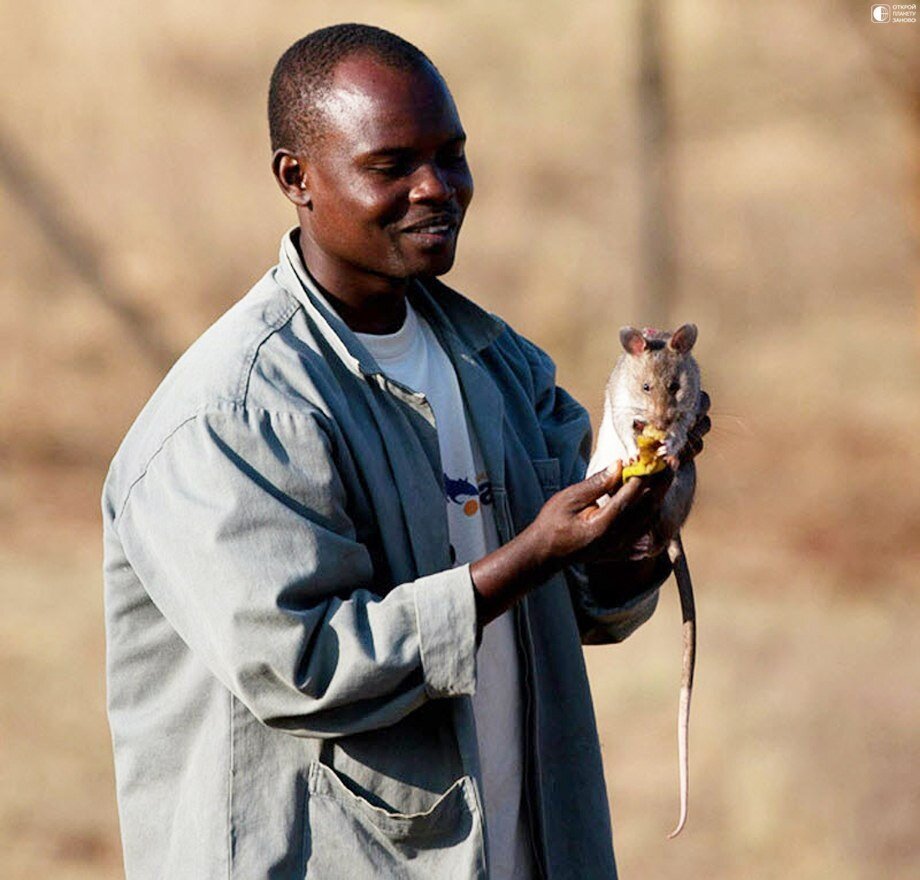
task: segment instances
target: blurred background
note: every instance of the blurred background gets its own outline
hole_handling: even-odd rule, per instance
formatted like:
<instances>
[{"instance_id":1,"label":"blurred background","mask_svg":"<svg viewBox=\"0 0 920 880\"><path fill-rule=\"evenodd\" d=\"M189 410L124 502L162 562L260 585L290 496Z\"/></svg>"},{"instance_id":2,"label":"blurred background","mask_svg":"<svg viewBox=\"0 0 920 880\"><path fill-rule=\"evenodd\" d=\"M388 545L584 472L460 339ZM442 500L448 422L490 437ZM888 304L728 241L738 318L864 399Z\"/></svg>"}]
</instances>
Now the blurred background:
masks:
<instances>
[{"instance_id":1,"label":"blurred background","mask_svg":"<svg viewBox=\"0 0 920 880\"><path fill-rule=\"evenodd\" d=\"M920 551L917 262L920 212L920 24L873 24L868 2L794 2L543 0L443 4L424 0L226 3L2 0L0 142L0 601L0 875L6 878L118 878L122 868L104 701L99 493L108 460L170 361L276 261L278 242L295 217L270 176L264 99L273 62L299 35L335 21L359 20L396 30L429 53L452 86L467 132L477 190L449 282L505 318L555 356L561 380L598 418L621 324L699 324L698 358L715 405L696 507L684 535L697 589L700 642L692 725L690 822L680 839L665 840L677 814L676 715L681 642L676 589L666 586L656 617L621 647L587 649L623 878L911 878L920 876L920 726L917 573Z\"/></svg>"}]
</instances>

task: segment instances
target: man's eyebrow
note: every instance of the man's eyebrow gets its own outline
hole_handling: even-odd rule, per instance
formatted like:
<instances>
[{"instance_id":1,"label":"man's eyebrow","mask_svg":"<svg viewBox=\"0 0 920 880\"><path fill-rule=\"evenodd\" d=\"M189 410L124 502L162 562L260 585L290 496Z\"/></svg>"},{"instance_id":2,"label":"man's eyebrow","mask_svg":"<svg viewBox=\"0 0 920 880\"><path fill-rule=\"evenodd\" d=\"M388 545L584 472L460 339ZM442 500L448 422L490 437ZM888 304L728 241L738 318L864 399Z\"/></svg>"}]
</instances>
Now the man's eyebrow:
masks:
<instances>
[{"instance_id":1,"label":"man's eyebrow","mask_svg":"<svg viewBox=\"0 0 920 880\"><path fill-rule=\"evenodd\" d=\"M393 146L391 147L382 147L368 150L362 154L360 158L364 160L370 159L389 158L403 158L412 155L417 151L414 148ZM459 133L445 141L445 146L463 145L467 139L466 133Z\"/></svg>"},{"instance_id":2,"label":"man's eyebrow","mask_svg":"<svg viewBox=\"0 0 920 880\"><path fill-rule=\"evenodd\" d=\"M392 158L401 158L412 154L413 150L406 147L383 147L381 148L369 150L361 155L361 159Z\"/></svg>"}]
</instances>

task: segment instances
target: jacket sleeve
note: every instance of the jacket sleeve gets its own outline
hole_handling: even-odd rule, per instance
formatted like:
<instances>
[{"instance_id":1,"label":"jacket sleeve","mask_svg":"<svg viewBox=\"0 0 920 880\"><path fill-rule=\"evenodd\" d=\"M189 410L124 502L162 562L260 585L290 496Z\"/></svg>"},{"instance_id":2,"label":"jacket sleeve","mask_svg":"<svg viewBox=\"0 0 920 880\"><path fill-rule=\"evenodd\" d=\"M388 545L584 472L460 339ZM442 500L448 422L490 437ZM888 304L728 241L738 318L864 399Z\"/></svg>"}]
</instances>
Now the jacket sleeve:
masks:
<instances>
[{"instance_id":1,"label":"jacket sleeve","mask_svg":"<svg viewBox=\"0 0 920 880\"><path fill-rule=\"evenodd\" d=\"M126 558L154 603L186 643L262 722L301 735L333 737L391 725L426 700L472 693L475 687L476 613L468 565L395 586L384 595L374 588L372 563L347 514L345 492L335 466L330 432L322 415L235 410L197 415L172 434L129 490L114 524Z\"/></svg>"},{"instance_id":2,"label":"jacket sleeve","mask_svg":"<svg viewBox=\"0 0 920 880\"><path fill-rule=\"evenodd\" d=\"M526 340L522 340L532 372L535 406L549 454L560 461L561 486L565 487L584 479L592 447L592 433L588 413L572 396L556 384L556 365L541 349ZM621 642L652 616L657 605L659 588L669 575L672 569L665 553L654 576L644 591L623 603L611 599L618 594L615 586L589 577L583 565L571 565L565 571L583 643L594 644Z\"/></svg>"}]
</instances>

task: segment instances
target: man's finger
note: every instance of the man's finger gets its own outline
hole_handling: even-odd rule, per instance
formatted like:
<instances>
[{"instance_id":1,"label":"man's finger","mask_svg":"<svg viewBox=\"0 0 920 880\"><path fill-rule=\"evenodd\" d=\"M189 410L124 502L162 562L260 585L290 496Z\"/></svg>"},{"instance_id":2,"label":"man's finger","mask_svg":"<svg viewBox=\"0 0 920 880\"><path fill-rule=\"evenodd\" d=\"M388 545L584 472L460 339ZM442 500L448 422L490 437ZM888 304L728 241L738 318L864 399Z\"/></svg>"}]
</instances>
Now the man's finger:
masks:
<instances>
[{"instance_id":1,"label":"man's finger","mask_svg":"<svg viewBox=\"0 0 920 880\"><path fill-rule=\"evenodd\" d=\"M626 508L635 503L643 495L647 492L642 480L637 478L627 480L616 492L604 506L598 508L591 513L591 520L597 529L599 535L604 533L610 526L623 512Z\"/></svg>"},{"instance_id":2,"label":"man's finger","mask_svg":"<svg viewBox=\"0 0 920 880\"><path fill-rule=\"evenodd\" d=\"M623 464L618 461L609 467L596 473L579 483L571 487L572 501L580 507L585 507L594 502L603 495L614 490L621 480Z\"/></svg>"},{"instance_id":3,"label":"man's finger","mask_svg":"<svg viewBox=\"0 0 920 880\"><path fill-rule=\"evenodd\" d=\"M642 478L645 482L645 486L648 490L654 501L659 501L667 492L674 478L674 470L671 468L667 468L657 473Z\"/></svg>"},{"instance_id":4,"label":"man's finger","mask_svg":"<svg viewBox=\"0 0 920 880\"><path fill-rule=\"evenodd\" d=\"M711 399L707 392L701 390L697 412L698 417L706 415L710 409L711 403Z\"/></svg>"},{"instance_id":5,"label":"man's finger","mask_svg":"<svg viewBox=\"0 0 920 880\"><path fill-rule=\"evenodd\" d=\"M711 419L707 414L710 404L709 395L701 391L700 403L697 413L697 419L688 431L686 444L680 455L681 462L685 462L694 458L701 453L704 445L702 437L709 432L712 426Z\"/></svg>"},{"instance_id":6,"label":"man's finger","mask_svg":"<svg viewBox=\"0 0 920 880\"><path fill-rule=\"evenodd\" d=\"M688 433L688 436L693 436L700 439L711 429L711 418L706 414L696 421Z\"/></svg>"},{"instance_id":7,"label":"man's finger","mask_svg":"<svg viewBox=\"0 0 920 880\"><path fill-rule=\"evenodd\" d=\"M639 490L633 503L627 502L630 507L629 513L630 523L634 522L642 524L648 522L655 516L669 488L674 476L674 471L669 468L658 473L627 481L628 484L634 482L639 484Z\"/></svg>"}]
</instances>

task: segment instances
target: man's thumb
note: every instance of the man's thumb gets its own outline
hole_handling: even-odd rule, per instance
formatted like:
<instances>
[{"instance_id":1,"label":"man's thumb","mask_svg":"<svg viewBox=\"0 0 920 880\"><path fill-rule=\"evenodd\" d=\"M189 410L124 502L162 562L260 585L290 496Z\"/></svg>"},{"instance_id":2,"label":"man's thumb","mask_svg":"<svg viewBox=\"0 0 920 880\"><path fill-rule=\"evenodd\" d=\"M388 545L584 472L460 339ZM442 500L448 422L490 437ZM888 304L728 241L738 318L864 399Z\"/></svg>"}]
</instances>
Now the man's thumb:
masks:
<instances>
[{"instance_id":1,"label":"man's thumb","mask_svg":"<svg viewBox=\"0 0 920 880\"><path fill-rule=\"evenodd\" d=\"M623 464L619 460L607 468L597 472L583 481L580 485L581 490L578 494L578 500L586 504L596 501L601 496L614 490L621 481Z\"/></svg>"}]
</instances>

